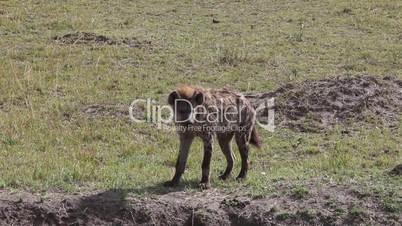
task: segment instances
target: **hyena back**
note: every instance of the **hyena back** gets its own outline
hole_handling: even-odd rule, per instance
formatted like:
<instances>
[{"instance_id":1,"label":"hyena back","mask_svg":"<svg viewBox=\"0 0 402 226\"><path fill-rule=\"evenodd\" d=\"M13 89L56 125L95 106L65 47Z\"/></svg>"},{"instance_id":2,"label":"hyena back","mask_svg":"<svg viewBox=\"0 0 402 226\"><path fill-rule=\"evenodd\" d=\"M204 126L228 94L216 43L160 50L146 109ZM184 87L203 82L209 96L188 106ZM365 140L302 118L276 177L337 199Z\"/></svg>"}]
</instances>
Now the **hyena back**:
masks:
<instances>
[{"instance_id":1,"label":"hyena back","mask_svg":"<svg viewBox=\"0 0 402 226\"><path fill-rule=\"evenodd\" d=\"M237 179L245 179L248 169L248 161L249 143L259 148L261 147L261 142L257 134L255 122L256 122L256 112L247 99L242 94L226 89L215 90L189 86L179 86L176 90L171 93L168 98L168 103L173 107L176 127L178 133L180 138L180 146L179 153L176 164L176 170L173 179L165 183L166 186L174 186L178 184L183 173L184 172L189 150L192 142L195 137L201 137L204 147L204 155L202 163L202 176L200 184L201 188L206 188L210 187L209 180L210 162L212 154L212 148L213 136L216 135L221 149L227 161L227 166L220 179L224 180L228 178L233 168L234 160L230 143L234 136L240 152L241 160L241 169Z\"/></svg>"}]
</instances>

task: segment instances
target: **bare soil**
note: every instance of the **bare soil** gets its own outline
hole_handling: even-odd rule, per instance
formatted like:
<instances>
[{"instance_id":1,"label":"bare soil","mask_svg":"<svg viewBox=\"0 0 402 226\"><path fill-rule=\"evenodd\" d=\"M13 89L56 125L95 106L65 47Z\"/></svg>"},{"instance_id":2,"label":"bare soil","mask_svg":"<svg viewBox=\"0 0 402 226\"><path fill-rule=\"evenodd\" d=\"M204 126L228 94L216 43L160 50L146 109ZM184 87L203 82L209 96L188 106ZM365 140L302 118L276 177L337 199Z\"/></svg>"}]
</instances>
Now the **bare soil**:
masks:
<instances>
[{"instance_id":1,"label":"bare soil","mask_svg":"<svg viewBox=\"0 0 402 226\"><path fill-rule=\"evenodd\" d=\"M81 111L89 117L91 118L102 117L107 117L124 118L128 118L129 116L129 107L121 104L113 105L115 104L93 104L91 105L85 106L81 108ZM137 113L141 115L141 111Z\"/></svg>"},{"instance_id":2,"label":"bare soil","mask_svg":"<svg viewBox=\"0 0 402 226\"><path fill-rule=\"evenodd\" d=\"M294 188L287 184L281 184L275 189L279 192L268 197L253 198L239 193L235 194L226 194L216 190L211 190L195 192L173 191L158 192L145 196L139 196L128 190L114 190L100 191L81 194L48 193L42 194L35 194L24 192L12 192L5 190L0 190L0 225L7 225L307 225L402 225L401 213L389 212L375 195L367 195L352 187L330 184L324 184L311 183L306 185L306 192L301 195L295 195Z\"/></svg>"},{"instance_id":3,"label":"bare soil","mask_svg":"<svg viewBox=\"0 0 402 226\"><path fill-rule=\"evenodd\" d=\"M148 41L141 41L136 38L130 38L116 39L102 35L94 34L96 33L80 32L71 33L59 36L52 37L58 43L71 45L75 44L98 45L124 45L128 47L135 48L150 47L152 42Z\"/></svg>"}]
</instances>

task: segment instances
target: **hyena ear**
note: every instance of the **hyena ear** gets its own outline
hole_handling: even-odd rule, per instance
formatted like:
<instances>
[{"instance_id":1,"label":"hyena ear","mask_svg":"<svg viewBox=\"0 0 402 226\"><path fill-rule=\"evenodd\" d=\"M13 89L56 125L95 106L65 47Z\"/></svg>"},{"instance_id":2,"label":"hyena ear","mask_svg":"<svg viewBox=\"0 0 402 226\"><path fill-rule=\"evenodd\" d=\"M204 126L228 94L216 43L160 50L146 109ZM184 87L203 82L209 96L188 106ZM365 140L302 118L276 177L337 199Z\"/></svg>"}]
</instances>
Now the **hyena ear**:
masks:
<instances>
[{"instance_id":1,"label":"hyena ear","mask_svg":"<svg viewBox=\"0 0 402 226\"><path fill-rule=\"evenodd\" d=\"M196 92L195 95L194 100L195 98L195 102L199 105L203 104L204 102L204 94L201 92Z\"/></svg>"},{"instance_id":2,"label":"hyena ear","mask_svg":"<svg viewBox=\"0 0 402 226\"><path fill-rule=\"evenodd\" d=\"M169 94L168 101L169 105L173 106L175 103L175 101L178 97L179 99L179 96L177 92L175 91L174 91Z\"/></svg>"}]
</instances>

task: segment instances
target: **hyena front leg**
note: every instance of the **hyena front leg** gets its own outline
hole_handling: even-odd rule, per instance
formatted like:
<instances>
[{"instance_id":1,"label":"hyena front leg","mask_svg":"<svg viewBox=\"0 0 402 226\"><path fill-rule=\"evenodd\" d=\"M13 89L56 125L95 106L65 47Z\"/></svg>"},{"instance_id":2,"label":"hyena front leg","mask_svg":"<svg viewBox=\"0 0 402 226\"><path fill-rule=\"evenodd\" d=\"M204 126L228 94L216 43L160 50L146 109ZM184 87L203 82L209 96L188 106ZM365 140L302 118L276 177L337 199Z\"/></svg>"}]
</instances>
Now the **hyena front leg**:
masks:
<instances>
[{"instance_id":1,"label":"hyena front leg","mask_svg":"<svg viewBox=\"0 0 402 226\"><path fill-rule=\"evenodd\" d=\"M212 154L212 144L213 140L212 135L208 135L204 137L203 136L204 151L204 155L202 163L202 177L200 182L200 186L202 189L206 189L210 188L210 183L209 179L210 173L210 165Z\"/></svg>"},{"instance_id":2,"label":"hyena front leg","mask_svg":"<svg viewBox=\"0 0 402 226\"><path fill-rule=\"evenodd\" d=\"M249 149L248 142L248 138L247 134L243 133L236 133L235 136L235 138L237 145L238 146L241 158L241 169L237 179L245 179L247 175L248 167L248 155Z\"/></svg>"},{"instance_id":3,"label":"hyena front leg","mask_svg":"<svg viewBox=\"0 0 402 226\"><path fill-rule=\"evenodd\" d=\"M177 186L183 173L184 173L185 168L188 157L189 150L191 145L194 138L194 136L192 135L184 134L180 134L180 146L179 153L177 158L176 165L175 174L172 180L165 182L164 185L169 187L176 186Z\"/></svg>"},{"instance_id":4,"label":"hyena front leg","mask_svg":"<svg viewBox=\"0 0 402 226\"><path fill-rule=\"evenodd\" d=\"M225 180L229 177L232 171L234 162L233 154L230 143L232 139L234 134L232 133L220 133L222 134L217 134L218 141L221 149L225 157L227 162L227 166L224 172L224 173L219 176L220 179Z\"/></svg>"}]
</instances>

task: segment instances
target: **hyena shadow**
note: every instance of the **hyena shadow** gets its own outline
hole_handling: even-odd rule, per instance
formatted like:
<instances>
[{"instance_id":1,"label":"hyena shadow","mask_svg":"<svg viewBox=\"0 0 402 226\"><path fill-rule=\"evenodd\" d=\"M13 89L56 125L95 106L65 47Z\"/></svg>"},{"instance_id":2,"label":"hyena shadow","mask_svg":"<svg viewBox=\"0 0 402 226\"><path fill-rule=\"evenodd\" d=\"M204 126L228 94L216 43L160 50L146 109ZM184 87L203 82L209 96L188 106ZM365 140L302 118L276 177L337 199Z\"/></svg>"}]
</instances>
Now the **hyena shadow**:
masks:
<instances>
[{"instance_id":1,"label":"hyena shadow","mask_svg":"<svg viewBox=\"0 0 402 226\"><path fill-rule=\"evenodd\" d=\"M174 187L168 187L164 186L164 183L160 182L157 183L152 185L136 188L129 189L125 190L130 193L139 194L139 195L148 194L161 195L173 192L177 192L182 191L194 189L199 189L199 181L195 179L190 179L188 180L183 180L178 186Z\"/></svg>"}]
</instances>

